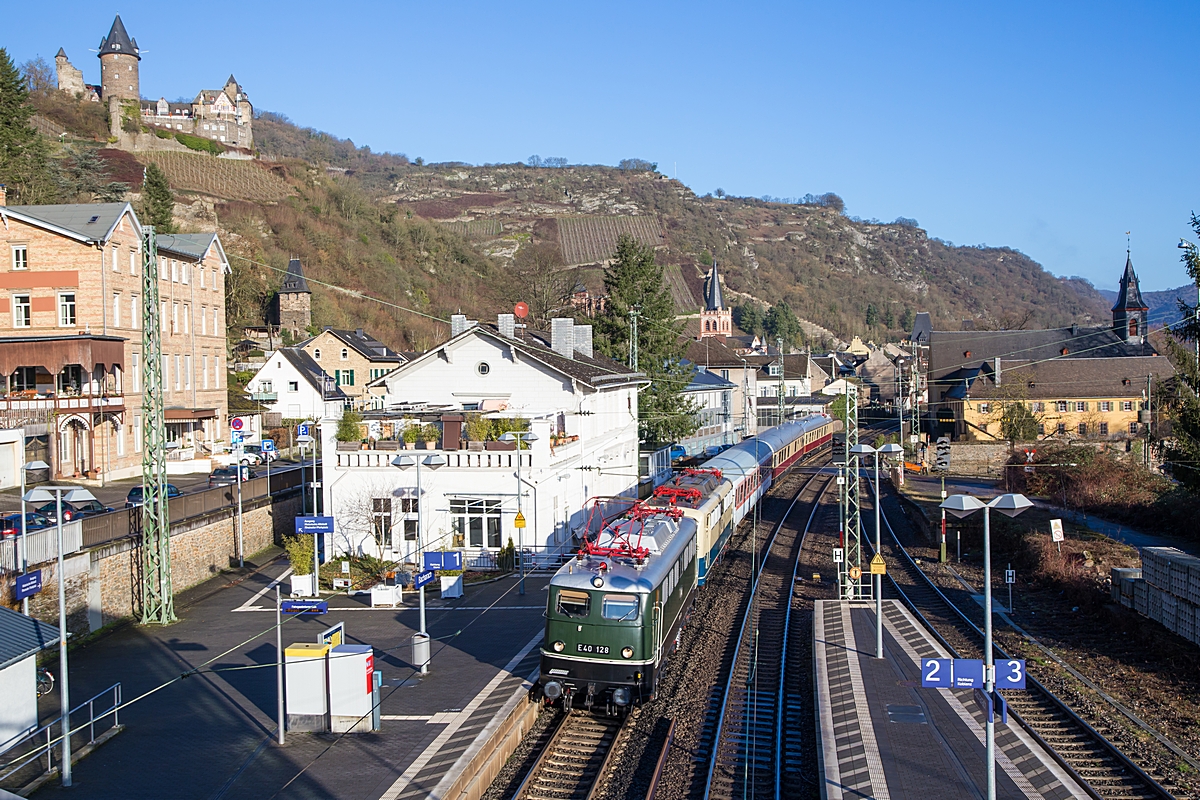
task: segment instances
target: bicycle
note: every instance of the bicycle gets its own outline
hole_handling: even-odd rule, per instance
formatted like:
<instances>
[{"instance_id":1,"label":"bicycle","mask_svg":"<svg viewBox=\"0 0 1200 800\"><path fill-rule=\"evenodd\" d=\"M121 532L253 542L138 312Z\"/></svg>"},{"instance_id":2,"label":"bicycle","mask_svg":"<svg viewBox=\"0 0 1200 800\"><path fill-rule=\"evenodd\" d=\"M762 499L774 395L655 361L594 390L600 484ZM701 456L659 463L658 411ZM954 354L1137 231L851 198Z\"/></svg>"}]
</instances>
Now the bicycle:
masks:
<instances>
[{"instance_id":1,"label":"bicycle","mask_svg":"<svg viewBox=\"0 0 1200 800\"><path fill-rule=\"evenodd\" d=\"M55 683L54 674L44 667L38 669L36 677L36 688L37 696L40 697L48 694L53 690Z\"/></svg>"}]
</instances>

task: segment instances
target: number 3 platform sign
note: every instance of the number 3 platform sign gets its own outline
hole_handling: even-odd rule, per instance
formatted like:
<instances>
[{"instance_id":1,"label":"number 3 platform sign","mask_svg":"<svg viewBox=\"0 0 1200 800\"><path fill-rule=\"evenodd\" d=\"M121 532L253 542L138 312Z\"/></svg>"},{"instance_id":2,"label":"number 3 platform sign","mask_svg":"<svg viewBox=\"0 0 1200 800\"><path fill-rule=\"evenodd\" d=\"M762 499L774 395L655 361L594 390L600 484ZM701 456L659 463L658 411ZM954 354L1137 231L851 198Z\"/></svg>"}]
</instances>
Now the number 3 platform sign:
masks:
<instances>
[{"instance_id":1,"label":"number 3 platform sign","mask_svg":"<svg viewBox=\"0 0 1200 800\"><path fill-rule=\"evenodd\" d=\"M925 658L921 662L922 688L955 689L973 689L988 702L981 702L986 712L999 713L1002 722L1006 722L1007 714L1006 703L997 692L991 699L982 693L986 682L983 661L976 659L959 659ZM1007 659L995 663L995 689L1025 690L1026 686L1026 662L1022 659Z\"/></svg>"}]
</instances>

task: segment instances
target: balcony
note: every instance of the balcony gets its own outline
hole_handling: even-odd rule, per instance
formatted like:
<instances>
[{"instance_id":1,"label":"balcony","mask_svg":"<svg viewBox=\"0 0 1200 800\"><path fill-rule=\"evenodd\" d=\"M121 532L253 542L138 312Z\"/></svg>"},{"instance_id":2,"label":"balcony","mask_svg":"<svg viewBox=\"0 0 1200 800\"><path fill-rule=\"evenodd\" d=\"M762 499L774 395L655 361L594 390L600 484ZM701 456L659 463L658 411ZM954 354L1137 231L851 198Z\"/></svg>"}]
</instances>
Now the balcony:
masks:
<instances>
[{"instance_id":1,"label":"balcony","mask_svg":"<svg viewBox=\"0 0 1200 800\"><path fill-rule=\"evenodd\" d=\"M377 450L336 451L337 462L336 466L340 469L380 468L395 469L390 462L398 455L408 454L418 458L437 453L446 459L445 468L515 470L517 466L517 454L516 450L500 451L487 451L459 450L455 451L401 450L395 449ZM522 469L533 469L535 455L540 463L545 458L543 454L523 450L520 454ZM546 466L543 462L537 466Z\"/></svg>"},{"instance_id":2,"label":"balcony","mask_svg":"<svg viewBox=\"0 0 1200 800\"><path fill-rule=\"evenodd\" d=\"M256 402L265 403L272 403L277 401L278 397L278 393L274 391L270 391L268 392L254 392L250 394L250 398Z\"/></svg>"}]
</instances>

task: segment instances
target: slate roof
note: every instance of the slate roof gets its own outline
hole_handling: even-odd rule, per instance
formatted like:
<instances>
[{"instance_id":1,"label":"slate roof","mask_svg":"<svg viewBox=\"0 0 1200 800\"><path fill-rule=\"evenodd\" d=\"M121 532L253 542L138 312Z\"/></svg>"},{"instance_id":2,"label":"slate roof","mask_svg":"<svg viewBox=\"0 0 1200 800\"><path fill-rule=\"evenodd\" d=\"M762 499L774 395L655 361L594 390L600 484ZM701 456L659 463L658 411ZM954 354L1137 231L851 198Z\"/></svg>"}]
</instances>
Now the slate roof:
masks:
<instances>
[{"instance_id":1,"label":"slate roof","mask_svg":"<svg viewBox=\"0 0 1200 800\"><path fill-rule=\"evenodd\" d=\"M0 213L9 213L18 218L36 225L47 226L90 243L106 242L116 225L126 211L133 213L129 203L101 203L97 204L71 204L21 205L0 207Z\"/></svg>"},{"instance_id":2,"label":"slate roof","mask_svg":"<svg viewBox=\"0 0 1200 800\"><path fill-rule=\"evenodd\" d=\"M1115 358L1158 355L1153 346L1138 340L1126 342L1109 326L1073 326L1068 328L1010 331L931 331L929 373L932 380L941 383L944 377L961 368L977 366L996 358L1041 361L1049 359L1060 361L1078 358Z\"/></svg>"},{"instance_id":3,"label":"slate roof","mask_svg":"<svg viewBox=\"0 0 1200 800\"><path fill-rule=\"evenodd\" d=\"M706 311L712 311L725 309L717 266L715 260L706 280L705 293Z\"/></svg>"},{"instance_id":4,"label":"slate roof","mask_svg":"<svg viewBox=\"0 0 1200 800\"><path fill-rule=\"evenodd\" d=\"M981 368L966 391L974 400L1006 396L1006 384L1020 381L1019 395L1028 399L1111 398L1140 398L1147 387L1147 375L1153 375L1155 382L1172 377L1175 372L1167 357L1157 355L1116 359L1108 358L1081 358L1032 363L1026 360L1001 360L1001 386L995 384L994 366Z\"/></svg>"},{"instance_id":5,"label":"slate roof","mask_svg":"<svg viewBox=\"0 0 1200 800\"><path fill-rule=\"evenodd\" d=\"M911 335L911 339L914 343L928 345L933 329L932 324L930 312L918 312L915 316L913 329Z\"/></svg>"},{"instance_id":6,"label":"slate roof","mask_svg":"<svg viewBox=\"0 0 1200 800\"><path fill-rule=\"evenodd\" d=\"M280 348L277 352L290 363L313 388L322 393L324 400L343 400L347 397L340 387L336 386L334 378L326 374L319 365L309 354L298 348Z\"/></svg>"},{"instance_id":7,"label":"slate roof","mask_svg":"<svg viewBox=\"0 0 1200 800\"><path fill-rule=\"evenodd\" d=\"M158 249L198 260L202 259L217 237L216 233L201 233L197 234L164 234L156 237Z\"/></svg>"},{"instance_id":8,"label":"slate roof","mask_svg":"<svg viewBox=\"0 0 1200 800\"><path fill-rule=\"evenodd\" d=\"M810 355L803 353L785 354L783 360L784 378L796 379L808 377L810 369ZM779 361L779 356L746 355L746 361L758 369L760 379L771 381L776 381L779 376L771 376L768 371L770 366ZM817 364L811 365L821 369Z\"/></svg>"},{"instance_id":9,"label":"slate roof","mask_svg":"<svg viewBox=\"0 0 1200 800\"><path fill-rule=\"evenodd\" d=\"M100 43L98 56L102 57L107 54L118 53L132 55L140 60L140 56L135 39L131 39L126 30L118 13L115 18L109 33Z\"/></svg>"},{"instance_id":10,"label":"slate roof","mask_svg":"<svg viewBox=\"0 0 1200 800\"><path fill-rule=\"evenodd\" d=\"M0 606L0 670L54 645L59 641L59 628Z\"/></svg>"},{"instance_id":11,"label":"slate roof","mask_svg":"<svg viewBox=\"0 0 1200 800\"><path fill-rule=\"evenodd\" d=\"M688 339L685 355L687 359L696 364L708 367L739 368L743 367L743 357L739 355L722 341L722 337L706 337L698 340L694 339ZM731 339L736 337L727 337Z\"/></svg>"},{"instance_id":12,"label":"slate roof","mask_svg":"<svg viewBox=\"0 0 1200 800\"><path fill-rule=\"evenodd\" d=\"M406 356L392 349L360 328L355 330L342 330L326 327L323 332L329 332L367 359L374 362L395 362L402 363L410 359ZM296 346L304 348L317 337L312 337Z\"/></svg>"},{"instance_id":13,"label":"slate roof","mask_svg":"<svg viewBox=\"0 0 1200 800\"><path fill-rule=\"evenodd\" d=\"M64 58L68 58L64 48L60 47L58 52L56 54L55 58L61 57Z\"/></svg>"},{"instance_id":14,"label":"slate roof","mask_svg":"<svg viewBox=\"0 0 1200 800\"><path fill-rule=\"evenodd\" d=\"M311 293L303 272L303 268L299 259L290 259L287 271L280 289L280 293Z\"/></svg>"},{"instance_id":15,"label":"slate roof","mask_svg":"<svg viewBox=\"0 0 1200 800\"><path fill-rule=\"evenodd\" d=\"M711 371L701 367L693 365L695 368L688 385L683 391L688 392L709 391L734 389L738 386L731 381L723 378Z\"/></svg>"},{"instance_id":16,"label":"slate roof","mask_svg":"<svg viewBox=\"0 0 1200 800\"><path fill-rule=\"evenodd\" d=\"M1132 265L1130 256L1127 252L1127 260L1121 281L1118 297L1111 311L1130 310L1148 311L1148 307L1140 294L1140 285Z\"/></svg>"}]
</instances>

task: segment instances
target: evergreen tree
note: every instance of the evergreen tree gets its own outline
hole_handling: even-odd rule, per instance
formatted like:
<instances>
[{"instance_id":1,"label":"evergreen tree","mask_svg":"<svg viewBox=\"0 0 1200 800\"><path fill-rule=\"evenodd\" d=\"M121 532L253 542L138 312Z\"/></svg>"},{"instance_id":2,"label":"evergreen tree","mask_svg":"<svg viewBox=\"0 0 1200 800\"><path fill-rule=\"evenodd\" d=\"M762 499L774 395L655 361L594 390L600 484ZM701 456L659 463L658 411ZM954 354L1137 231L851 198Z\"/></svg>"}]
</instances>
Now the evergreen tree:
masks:
<instances>
[{"instance_id":1,"label":"evergreen tree","mask_svg":"<svg viewBox=\"0 0 1200 800\"><path fill-rule=\"evenodd\" d=\"M884 319L884 328L891 329L895 327L895 320L894 313L890 306L885 310Z\"/></svg>"},{"instance_id":2,"label":"evergreen tree","mask_svg":"<svg viewBox=\"0 0 1200 800\"><path fill-rule=\"evenodd\" d=\"M638 369L650 379L651 385L639 394L639 432L643 441L668 444L695 431L694 405L682 394L692 375L691 365L683 364L682 324L676 321L674 304L664 279L662 266L656 264L653 247L641 245L631 237L623 235L619 240L610 265L605 270L604 281L609 301L605 313L596 319L596 344L601 353L628 364L630 352L630 308L638 307Z\"/></svg>"},{"instance_id":3,"label":"evergreen tree","mask_svg":"<svg viewBox=\"0 0 1200 800\"><path fill-rule=\"evenodd\" d=\"M786 302L781 301L775 305L767 312L764 322L764 328L770 340L767 344L772 344L774 339L782 338L786 344L798 345L803 343L803 332L799 320Z\"/></svg>"},{"instance_id":4,"label":"evergreen tree","mask_svg":"<svg viewBox=\"0 0 1200 800\"><path fill-rule=\"evenodd\" d=\"M873 327L877 325L879 321L879 313L877 308L874 303L869 303L866 310L865 318L866 326Z\"/></svg>"},{"instance_id":5,"label":"evergreen tree","mask_svg":"<svg viewBox=\"0 0 1200 800\"><path fill-rule=\"evenodd\" d=\"M142 191L142 214L144 222L154 226L157 233L174 233L173 216L174 199L166 174L155 164L151 163L146 168Z\"/></svg>"},{"instance_id":6,"label":"evergreen tree","mask_svg":"<svg viewBox=\"0 0 1200 800\"><path fill-rule=\"evenodd\" d=\"M760 306L756 303L745 303L734 308L732 314L734 323L742 330L753 335L762 335L765 331L764 322L764 315Z\"/></svg>"},{"instance_id":7,"label":"evergreen tree","mask_svg":"<svg viewBox=\"0 0 1200 800\"><path fill-rule=\"evenodd\" d=\"M1178 481L1192 491L1200 493L1200 367L1195 354L1195 344L1200 338L1200 321L1197 317L1197 307L1179 299L1178 304L1183 320L1171 326L1173 339L1167 341L1167 351L1176 370L1175 380L1164 383L1156 394L1156 399L1171 418L1170 436L1158 444L1165 464ZM1200 250L1194 244L1185 243L1182 259L1186 270L1193 281L1200 286ZM1193 214L1191 220L1192 229L1200 236L1200 218Z\"/></svg>"},{"instance_id":8,"label":"evergreen tree","mask_svg":"<svg viewBox=\"0 0 1200 800\"><path fill-rule=\"evenodd\" d=\"M905 307L900 319L900 327L907 334L911 334L915 318L914 313L910 307Z\"/></svg>"},{"instance_id":9,"label":"evergreen tree","mask_svg":"<svg viewBox=\"0 0 1200 800\"><path fill-rule=\"evenodd\" d=\"M0 183L4 183L12 194L8 200L29 204L51 202L56 199L58 186L56 164L51 160L47 143L28 124L35 111L28 101L29 94L26 81L14 64L4 48L0 48Z\"/></svg>"}]
</instances>

